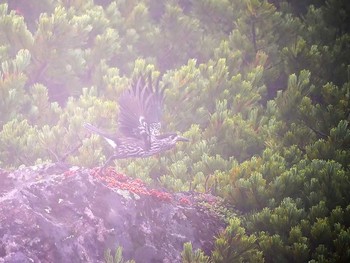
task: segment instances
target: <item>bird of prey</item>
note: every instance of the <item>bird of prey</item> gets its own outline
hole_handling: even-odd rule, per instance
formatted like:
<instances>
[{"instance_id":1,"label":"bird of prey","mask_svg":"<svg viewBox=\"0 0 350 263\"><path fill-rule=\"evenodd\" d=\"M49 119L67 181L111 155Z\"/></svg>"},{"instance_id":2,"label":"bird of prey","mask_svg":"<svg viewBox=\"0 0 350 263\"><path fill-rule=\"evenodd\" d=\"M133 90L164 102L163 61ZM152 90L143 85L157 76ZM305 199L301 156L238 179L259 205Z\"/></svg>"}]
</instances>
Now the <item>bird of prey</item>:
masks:
<instances>
[{"instance_id":1,"label":"bird of prey","mask_svg":"<svg viewBox=\"0 0 350 263\"><path fill-rule=\"evenodd\" d=\"M165 133L161 133L161 117L164 98L164 89L159 89L159 78L153 87L150 73L148 77L141 76L137 79L134 79L129 88L123 92L119 100L118 133L111 135L103 131L89 123L85 123L84 127L90 131L98 134L104 138L114 149L114 154L108 158L102 169L104 169L113 159L136 158L148 157L168 150L174 147L178 141L189 141L175 132Z\"/></svg>"}]
</instances>

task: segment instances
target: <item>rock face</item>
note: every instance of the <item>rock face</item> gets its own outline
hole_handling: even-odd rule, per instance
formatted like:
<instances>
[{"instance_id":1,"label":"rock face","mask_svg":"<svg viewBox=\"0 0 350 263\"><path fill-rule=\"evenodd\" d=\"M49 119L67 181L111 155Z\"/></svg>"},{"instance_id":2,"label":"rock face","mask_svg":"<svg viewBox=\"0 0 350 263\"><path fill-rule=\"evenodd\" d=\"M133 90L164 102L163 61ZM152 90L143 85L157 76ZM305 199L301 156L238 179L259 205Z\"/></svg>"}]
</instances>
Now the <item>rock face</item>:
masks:
<instances>
[{"instance_id":1,"label":"rock face","mask_svg":"<svg viewBox=\"0 0 350 263\"><path fill-rule=\"evenodd\" d=\"M148 189L140 180L129 178L112 170L108 170L102 178L96 170L75 167L67 170L58 168L54 165L26 167L11 173L0 169L0 262L104 262L104 252L108 249L114 251L119 246L123 246L123 255L125 259L133 259L137 262L181 262L181 253L184 242L192 242L194 248L202 248L207 254L213 247L214 236L224 227L224 222L217 216L204 207L203 203L215 204L216 198L207 195L181 194L170 194L166 192Z\"/></svg>"}]
</instances>

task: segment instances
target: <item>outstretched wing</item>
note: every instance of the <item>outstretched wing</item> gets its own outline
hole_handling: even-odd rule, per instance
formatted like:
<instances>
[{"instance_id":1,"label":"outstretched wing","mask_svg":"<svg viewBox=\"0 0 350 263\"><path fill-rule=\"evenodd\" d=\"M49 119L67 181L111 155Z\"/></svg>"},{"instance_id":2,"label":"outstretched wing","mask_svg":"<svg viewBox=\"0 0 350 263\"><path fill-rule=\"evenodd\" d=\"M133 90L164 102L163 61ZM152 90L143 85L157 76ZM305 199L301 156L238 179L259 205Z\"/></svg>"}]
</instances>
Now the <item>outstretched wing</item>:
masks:
<instances>
[{"instance_id":1,"label":"outstretched wing","mask_svg":"<svg viewBox=\"0 0 350 263\"><path fill-rule=\"evenodd\" d=\"M159 134L161 126L160 122L164 95L164 89L159 89L159 78L153 88L151 76L150 75L146 78L142 76L134 80L130 88L122 94L119 100L120 111L118 120L119 126L119 130L125 137L132 137L144 140L146 148L150 146L153 137Z\"/></svg>"}]
</instances>

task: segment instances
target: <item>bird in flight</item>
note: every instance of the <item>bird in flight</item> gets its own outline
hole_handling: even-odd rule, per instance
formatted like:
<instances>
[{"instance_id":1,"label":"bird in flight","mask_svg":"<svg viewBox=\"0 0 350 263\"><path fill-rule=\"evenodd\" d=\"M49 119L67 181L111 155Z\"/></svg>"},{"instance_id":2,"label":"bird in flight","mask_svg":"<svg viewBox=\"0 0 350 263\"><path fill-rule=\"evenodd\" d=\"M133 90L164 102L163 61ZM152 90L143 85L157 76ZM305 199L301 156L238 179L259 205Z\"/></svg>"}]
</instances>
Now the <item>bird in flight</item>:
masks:
<instances>
[{"instance_id":1,"label":"bird in flight","mask_svg":"<svg viewBox=\"0 0 350 263\"><path fill-rule=\"evenodd\" d=\"M127 90L123 92L119 100L118 133L111 135L103 131L89 123L85 123L84 126L88 130L101 136L113 147L114 153L106 161L102 168L103 170L113 159L136 158L142 158L151 156L168 150L174 147L178 141L188 141L188 139L181 136L174 132L166 133L161 133L161 117L164 98L164 89L159 89L159 78L153 87L150 73L147 78L141 75L138 79L135 79Z\"/></svg>"}]
</instances>

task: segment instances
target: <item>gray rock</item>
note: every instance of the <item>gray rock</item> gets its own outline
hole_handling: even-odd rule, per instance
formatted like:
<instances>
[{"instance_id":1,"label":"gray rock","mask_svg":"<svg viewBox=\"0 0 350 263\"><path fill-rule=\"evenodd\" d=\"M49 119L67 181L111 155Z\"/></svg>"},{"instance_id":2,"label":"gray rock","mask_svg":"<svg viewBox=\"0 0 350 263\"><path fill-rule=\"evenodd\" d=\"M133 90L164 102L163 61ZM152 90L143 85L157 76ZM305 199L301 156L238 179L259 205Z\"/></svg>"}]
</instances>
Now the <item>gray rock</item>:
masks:
<instances>
[{"instance_id":1,"label":"gray rock","mask_svg":"<svg viewBox=\"0 0 350 263\"><path fill-rule=\"evenodd\" d=\"M216 202L213 196L187 193L172 194L147 188L141 182L116 173L110 170L107 176L99 177L95 170L75 167L68 170L60 169L55 169L55 165L44 166L24 167L11 173L0 169L0 262L104 262L104 253L108 248L115 252L116 246L122 246L124 259L133 259L137 262L181 262L181 253L184 242L192 242L194 249L201 248L207 253L211 251L215 237L225 225L221 218L201 205L207 201Z\"/></svg>"}]
</instances>

